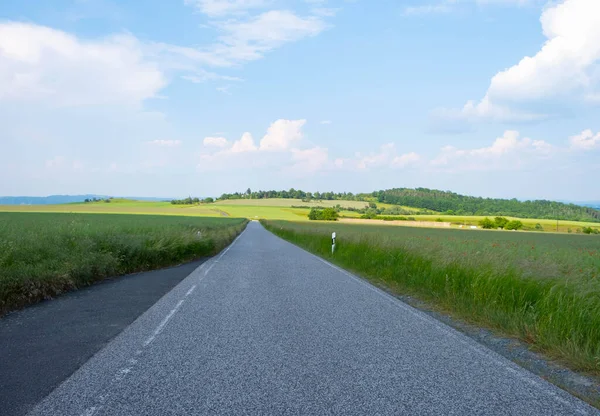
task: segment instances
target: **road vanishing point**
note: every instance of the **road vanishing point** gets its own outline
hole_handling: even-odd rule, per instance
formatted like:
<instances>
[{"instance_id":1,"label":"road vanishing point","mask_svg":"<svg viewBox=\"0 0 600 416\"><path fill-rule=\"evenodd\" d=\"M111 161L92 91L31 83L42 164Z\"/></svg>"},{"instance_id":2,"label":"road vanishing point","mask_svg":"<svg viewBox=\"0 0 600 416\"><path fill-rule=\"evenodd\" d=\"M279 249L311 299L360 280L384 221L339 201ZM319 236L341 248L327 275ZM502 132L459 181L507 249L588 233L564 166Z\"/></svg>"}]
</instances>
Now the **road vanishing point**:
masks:
<instances>
[{"instance_id":1,"label":"road vanishing point","mask_svg":"<svg viewBox=\"0 0 600 416\"><path fill-rule=\"evenodd\" d=\"M218 256L204 263L157 302L34 407L29 415L74 415L78 416L123 415L561 415L600 415L597 410L458 332L343 270L269 233L257 222L251 222L235 242Z\"/></svg>"}]
</instances>

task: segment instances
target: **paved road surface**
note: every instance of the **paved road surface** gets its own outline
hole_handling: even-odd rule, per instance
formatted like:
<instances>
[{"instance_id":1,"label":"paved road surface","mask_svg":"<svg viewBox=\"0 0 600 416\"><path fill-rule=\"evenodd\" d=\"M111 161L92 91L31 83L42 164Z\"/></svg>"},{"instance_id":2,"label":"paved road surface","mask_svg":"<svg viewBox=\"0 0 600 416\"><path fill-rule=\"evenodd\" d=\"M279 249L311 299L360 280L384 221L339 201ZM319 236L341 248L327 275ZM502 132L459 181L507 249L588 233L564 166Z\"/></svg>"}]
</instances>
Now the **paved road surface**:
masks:
<instances>
[{"instance_id":1,"label":"paved road surface","mask_svg":"<svg viewBox=\"0 0 600 416\"><path fill-rule=\"evenodd\" d=\"M243 414L438 415L599 415L596 410L430 317L417 311L367 284L267 232L254 221L235 243L219 257L205 263L131 325L41 403L31 415L150 415Z\"/></svg>"},{"instance_id":2,"label":"paved road surface","mask_svg":"<svg viewBox=\"0 0 600 416\"><path fill-rule=\"evenodd\" d=\"M0 416L23 416L74 372L133 322L138 317L186 277L205 260L200 261L166 269L130 275L107 281L67 294L48 302L43 302L8 315L0 319Z\"/></svg>"}]
</instances>

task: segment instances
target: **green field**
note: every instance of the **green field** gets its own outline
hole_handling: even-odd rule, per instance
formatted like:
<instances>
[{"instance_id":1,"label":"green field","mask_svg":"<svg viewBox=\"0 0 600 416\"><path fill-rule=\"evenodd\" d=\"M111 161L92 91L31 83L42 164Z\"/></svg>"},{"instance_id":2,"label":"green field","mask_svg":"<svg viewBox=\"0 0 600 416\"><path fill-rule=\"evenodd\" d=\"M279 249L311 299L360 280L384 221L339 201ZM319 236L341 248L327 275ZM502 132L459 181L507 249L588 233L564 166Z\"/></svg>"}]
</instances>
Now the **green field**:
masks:
<instances>
[{"instance_id":1,"label":"green field","mask_svg":"<svg viewBox=\"0 0 600 416\"><path fill-rule=\"evenodd\" d=\"M12 205L0 206L0 212L46 212L136 214L157 215L175 215L205 217L231 217L255 219L267 219L297 221L308 221L309 208L291 208L295 206L310 207L316 206L333 207L339 204L341 207L364 208L367 203L356 201L344 201L340 200L303 202L299 199L242 199L218 201L214 203L194 205L174 205L169 202L150 202L119 199L114 199L109 203L102 202L88 203L79 203L59 205ZM454 228L462 226L478 225L483 216L449 216L435 214L417 215L418 209L407 207L400 207L408 211L415 211L414 218L419 221L433 221L440 220L451 223ZM559 225L559 232L569 232L576 233L584 227L591 227L600 229L600 224L592 223L560 220ZM556 232L556 221L544 219L520 219L527 230L534 230L537 223L542 226L544 231ZM341 210L340 215L347 218L358 218L360 214L353 211ZM396 206L387 204L378 204L379 207L391 208Z\"/></svg>"},{"instance_id":2,"label":"green field","mask_svg":"<svg viewBox=\"0 0 600 416\"><path fill-rule=\"evenodd\" d=\"M314 222L263 221L264 225L274 233L377 283L397 293L414 296L444 311L471 322L529 342L536 348L569 364L572 368L600 374L600 237L595 235L582 235L489 231L480 230L434 229ZM337 245L335 255L331 256L331 234L334 230L337 234Z\"/></svg>"},{"instance_id":3,"label":"green field","mask_svg":"<svg viewBox=\"0 0 600 416\"><path fill-rule=\"evenodd\" d=\"M195 205L174 205L169 202L150 202L115 199L108 203L101 202L91 203L83 203L56 205L10 205L0 206L0 212L22 212L87 213L134 214L169 215L197 216L206 217L230 217L256 219L277 219L298 221L307 220L309 209L303 208L290 208L294 206L336 206L332 202L343 202L345 206L355 206L359 203L361 208L366 204L353 201L324 201L318 204L304 203L300 200L290 199L266 199L219 201L215 203ZM341 212L348 217L357 217L358 213L347 211Z\"/></svg>"},{"instance_id":4,"label":"green field","mask_svg":"<svg viewBox=\"0 0 600 416\"><path fill-rule=\"evenodd\" d=\"M92 283L105 278L177 264L197 258L215 254L228 244L245 227L246 219L222 218L200 218L176 216L71 214L64 213L0 213L0 314Z\"/></svg>"}]
</instances>

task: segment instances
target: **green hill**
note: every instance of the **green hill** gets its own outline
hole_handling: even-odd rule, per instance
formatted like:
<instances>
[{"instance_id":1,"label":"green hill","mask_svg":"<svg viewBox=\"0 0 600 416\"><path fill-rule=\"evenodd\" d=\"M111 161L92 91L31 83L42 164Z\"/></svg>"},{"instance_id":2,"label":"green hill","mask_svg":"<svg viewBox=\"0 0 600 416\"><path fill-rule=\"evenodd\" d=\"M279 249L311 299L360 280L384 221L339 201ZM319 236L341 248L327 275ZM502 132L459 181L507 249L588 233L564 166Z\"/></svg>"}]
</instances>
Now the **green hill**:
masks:
<instances>
[{"instance_id":1,"label":"green hill","mask_svg":"<svg viewBox=\"0 0 600 416\"><path fill-rule=\"evenodd\" d=\"M524 218L555 219L577 221L600 222L600 210L589 207L546 200L521 201L514 199L485 198L461 195L456 193L425 188L398 188L365 193L307 192L293 189L285 191L253 191L249 189L243 193L223 194L218 200L294 198L309 201L330 200L376 202L414 208L426 211L433 211L448 215L505 216Z\"/></svg>"},{"instance_id":2,"label":"green hill","mask_svg":"<svg viewBox=\"0 0 600 416\"><path fill-rule=\"evenodd\" d=\"M442 191L423 188L409 189L405 187L374 192L370 195L382 203L408 206L428 209L449 215L473 215L508 216L524 218L557 219L566 220L600 222L600 211L594 208L545 200L521 201L514 199L507 199L485 198L462 195L447 191Z\"/></svg>"}]
</instances>

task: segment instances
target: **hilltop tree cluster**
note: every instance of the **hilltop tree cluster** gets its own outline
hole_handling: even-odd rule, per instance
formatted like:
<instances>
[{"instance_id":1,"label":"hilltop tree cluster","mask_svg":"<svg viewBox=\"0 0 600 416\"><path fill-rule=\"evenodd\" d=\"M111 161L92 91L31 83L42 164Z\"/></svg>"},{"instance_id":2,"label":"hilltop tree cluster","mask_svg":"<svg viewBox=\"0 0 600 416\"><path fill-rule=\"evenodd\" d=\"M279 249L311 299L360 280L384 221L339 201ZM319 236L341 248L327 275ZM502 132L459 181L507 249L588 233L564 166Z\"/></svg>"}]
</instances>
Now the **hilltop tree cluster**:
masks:
<instances>
[{"instance_id":1,"label":"hilltop tree cluster","mask_svg":"<svg viewBox=\"0 0 600 416\"><path fill-rule=\"evenodd\" d=\"M522 201L515 199L482 198L462 195L451 192L421 188L412 189L406 188L399 188L363 193L307 192L293 188L287 191L261 191L253 192L250 188L245 191L222 195L218 200L239 199L246 199L287 198L300 199L306 202L325 200L343 200L385 203L399 206L394 211L387 209L385 215L397 215L414 214L414 212L403 210L400 206L406 206L419 209L421 214L434 212L447 215L508 216L524 218L534 218L600 222L600 210L593 208L544 200ZM372 211L367 215L373 215Z\"/></svg>"},{"instance_id":2,"label":"hilltop tree cluster","mask_svg":"<svg viewBox=\"0 0 600 416\"><path fill-rule=\"evenodd\" d=\"M214 199L209 197L202 199L201 199L197 197L191 198L193 197L188 197L188 198L177 200L178 199L171 200L171 204L176 205L194 205L204 203L210 203L214 202Z\"/></svg>"},{"instance_id":3,"label":"hilltop tree cluster","mask_svg":"<svg viewBox=\"0 0 600 416\"><path fill-rule=\"evenodd\" d=\"M293 188L289 190L275 191L276 190L264 191L261 190L254 192L249 188L244 192L236 192L231 194L225 193L218 198L219 200L240 199L258 199L279 198L300 199L306 202L314 200L318 201L323 200L339 200L364 201L364 198L370 196L367 194L360 196L352 193L318 192L306 192L301 190L297 190Z\"/></svg>"},{"instance_id":4,"label":"hilltop tree cluster","mask_svg":"<svg viewBox=\"0 0 600 416\"><path fill-rule=\"evenodd\" d=\"M447 191L432 190L425 188L408 189L404 188L375 191L371 195L376 198L378 202L429 209L447 215L476 215L511 216L523 218L534 218L600 222L600 211L592 208L579 206L574 204L567 204L544 200L522 201L515 199L501 199L466 196Z\"/></svg>"},{"instance_id":5,"label":"hilltop tree cluster","mask_svg":"<svg viewBox=\"0 0 600 416\"><path fill-rule=\"evenodd\" d=\"M90 203L101 202L110 203L113 198L112 197L104 198L98 198L94 197L92 198L86 198L84 201L84 203Z\"/></svg>"}]
</instances>

